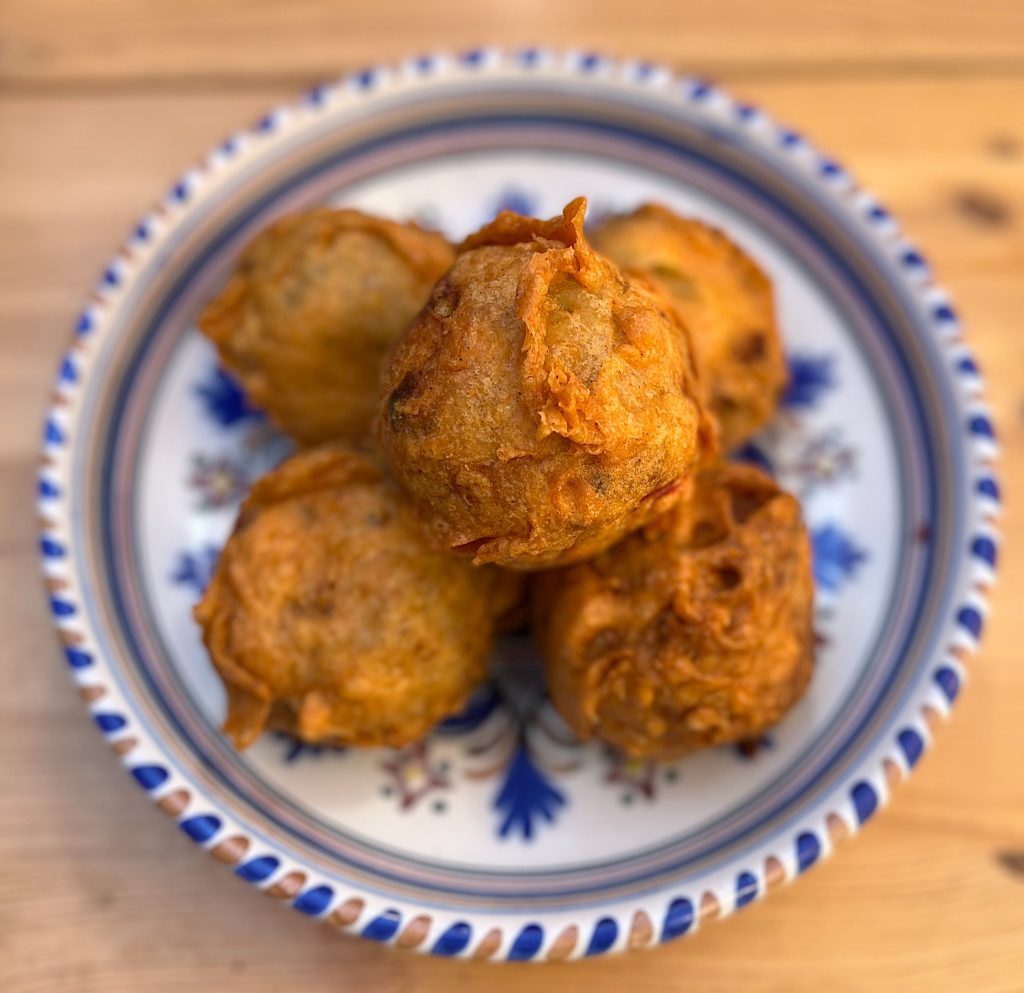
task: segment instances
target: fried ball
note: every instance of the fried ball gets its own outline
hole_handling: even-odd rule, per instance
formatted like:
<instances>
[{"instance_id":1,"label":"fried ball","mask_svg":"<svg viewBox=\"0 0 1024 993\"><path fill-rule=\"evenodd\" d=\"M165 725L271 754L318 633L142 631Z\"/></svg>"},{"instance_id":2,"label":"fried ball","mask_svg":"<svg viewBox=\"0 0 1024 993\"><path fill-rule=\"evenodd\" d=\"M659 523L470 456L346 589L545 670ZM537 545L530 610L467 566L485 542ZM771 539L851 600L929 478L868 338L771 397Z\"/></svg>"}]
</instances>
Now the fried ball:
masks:
<instances>
[{"instance_id":1,"label":"fried ball","mask_svg":"<svg viewBox=\"0 0 1024 993\"><path fill-rule=\"evenodd\" d=\"M506 212L463 243L451 269L436 286L427 305L400 340L383 375L378 434L396 477L414 498L439 546L514 569L534 569L573 561L597 553L671 504L681 479L692 470L710 433L699 403L685 332L669 306L639 281L629 280L592 250L581 232L586 203L581 197L567 206L562 216L543 222Z\"/></svg>"},{"instance_id":2,"label":"fried ball","mask_svg":"<svg viewBox=\"0 0 1024 993\"><path fill-rule=\"evenodd\" d=\"M719 426L722 448L735 449L769 421L774 413L787 376L782 345L775 317L772 283L756 264L723 233L699 221L680 217L662 206L648 204L629 214L606 220L593 235L594 246L626 270L645 273L668 295L688 328L711 412Z\"/></svg>"},{"instance_id":3,"label":"fried ball","mask_svg":"<svg viewBox=\"0 0 1024 993\"><path fill-rule=\"evenodd\" d=\"M240 750L253 742L266 727L282 729L308 742L401 746L423 735L439 720L459 710L483 677L497 612L508 609L511 593L492 567L483 568L426 547L419 524L404 496L369 457L345 448L329 447L300 453L257 482L222 553L208 589L195 610L210 657L228 692L225 732Z\"/></svg>"},{"instance_id":4,"label":"fried ball","mask_svg":"<svg viewBox=\"0 0 1024 993\"><path fill-rule=\"evenodd\" d=\"M381 363L386 351L425 302L434 283L450 265L454 252L441 235L350 210L321 208L283 218L262 231L244 251L235 274L220 295L209 304L199 319L200 330L216 344L224 367L238 378L254 404L263 408L281 429L305 446L335 440L357 441L367 434L376 408Z\"/></svg>"},{"instance_id":5,"label":"fried ball","mask_svg":"<svg viewBox=\"0 0 1024 993\"><path fill-rule=\"evenodd\" d=\"M538 577L534 590L535 630L543 652L551 697L569 726L583 739L596 737L635 757L669 760L703 747L750 739L781 718L804 692L812 670L812 581L809 542L798 502L760 471L748 466L724 465L700 472L691 494L665 515L593 560Z\"/></svg>"}]
</instances>

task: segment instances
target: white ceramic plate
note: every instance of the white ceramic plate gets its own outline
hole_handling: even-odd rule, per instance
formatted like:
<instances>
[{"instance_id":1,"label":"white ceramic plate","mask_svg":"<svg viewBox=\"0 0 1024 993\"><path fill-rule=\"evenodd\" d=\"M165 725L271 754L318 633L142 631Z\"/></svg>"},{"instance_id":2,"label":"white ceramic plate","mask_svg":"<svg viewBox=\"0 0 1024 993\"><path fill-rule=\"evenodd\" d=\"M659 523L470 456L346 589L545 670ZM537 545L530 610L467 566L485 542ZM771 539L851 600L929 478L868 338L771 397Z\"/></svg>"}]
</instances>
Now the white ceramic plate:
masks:
<instances>
[{"instance_id":1,"label":"white ceramic plate","mask_svg":"<svg viewBox=\"0 0 1024 993\"><path fill-rule=\"evenodd\" d=\"M762 896L771 884L802 873L871 815L929 742L931 716L945 714L963 678L962 656L978 639L995 558L993 428L979 400L980 382L950 304L886 211L797 135L705 84L642 63L612 63L593 56L479 51L362 73L308 94L224 143L184 177L135 231L91 298L58 379L41 472L42 549L55 620L73 672L99 726L136 779L187 834L254 886L271 891L301 911L372 939L447 955L536 960L594 954L671 939ZM247 485L288 449L217 368L213 353L193 328L198 309L219 289L246 239L280 213L332 201L433 225L457 239L504 207L549 216L581 192L591 199L591 217L654 199L722 226L763 264L775 282L793 380L777 420L744 455L768 466L803 502L814 542L819 646L815 676L806 697L757 749L721 748L666 767L634 761L574 741L544 699L530 664L503 668L469 709L423 742L400 752L314 749L271 734L240 756L219 733L223 696L189 614ZM497 654L533 658L529 641L511 639Z\"/></svg>"}]
</instances>

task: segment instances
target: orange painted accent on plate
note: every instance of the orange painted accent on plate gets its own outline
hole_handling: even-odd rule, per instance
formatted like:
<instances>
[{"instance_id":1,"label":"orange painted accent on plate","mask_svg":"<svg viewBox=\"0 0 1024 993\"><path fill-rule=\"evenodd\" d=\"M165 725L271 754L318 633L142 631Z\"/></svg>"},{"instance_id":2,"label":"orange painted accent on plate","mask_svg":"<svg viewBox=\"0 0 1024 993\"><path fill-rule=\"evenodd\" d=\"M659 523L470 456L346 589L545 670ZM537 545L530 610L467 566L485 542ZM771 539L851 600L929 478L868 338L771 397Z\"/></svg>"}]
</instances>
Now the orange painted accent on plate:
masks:
<instances>
[{"instance_id":1,"label":"orange painted accent on plate","mask_svg":"<svg viewBox=\"0 0 1024 993\"><path fill-rule=\"evenodd\" d=\"M238 835L221 842L211 850L211 855L220 862L230 865L238 863L248 852L251 843L246 837Z\"/></svg>"},{"instance_id":2,"label":"orange painted accent on plate","mask_svg":"<svg viewBox=\"0 0 1024 993\"><path fill-rule=\"evenodd\" d=\"M767 887L774 887L780 885L786 881L786 871L782 862L776 856L768 856L765 861L764 872L764 877Z\"/></svg>"},{"instance_id":3,"label":"orange painted accent on plate","mask_svg":"<svg viewBox=\"0 0 1024 993\"><path fill-rule=\"evenodd\" d=\"M132 736L122 738L118 739L111 744L113 751L120 756L128 755L138 744L138 739Z\"/></svg>"},{"instance_id":4,"label":"orange painted accent on plate","mask_svg":"<svg viewBox=\"0 0 1024 993\"><path fill-rule=\"evenodd\" d=\"M699 909L699 916L701 920L712 920L718 918L721 914L721 905L716 895L710 891L706 891L701 897Z\"/></svg>"},{"instance_id":5,"label":"orange painted accent on plate","mask_svg":"<svg viewBox=\"0 0 1024 993\"><path fill-rule=\"evenodd\" d=\"M826 823L830 839L834 845L849 837L850 829L844 820L837 814L833 812L827 816Z\"/></svg>"},{"instance_id":6,"label":"orange painted accent on plate","mask_svg":"<svg viewBox=\"0 0 1024 993\"><path fill-rule=\"evenodd\" d=\"M396 940L396 945L403 948L410 949L417 947L425 940L429 932L431 924L431 917L420 915L411 920L401 932Z\"/></svg>"},{"instance_id":7,"label":"orange painted accent on plate","mask_svg":"<svg viewBox=\"0 0 1024 993\"><path fill-rule=\"evenodd\" d=\"M350 898L331 913L327 920L332 924L339 927L347 928L357 920L365 908L365 902L359 898Z\"/></svg>"},{"instance_id":8,"label":"orange painted accent on plate","mask_svg":"<svg viewBox=\"0 0 1024 993\"><path fill-rule=\"evenodd\" d=\"M475 950L472 957L475 959L488 959L492 957L501 945L501 931L493 927L481 941Z\"/></svg>"},{"instance_id":9,"label":"orange painted accent on plate","mask_svg":"<svg viewBox=\"0 0 1024 993\"><path fill-rule=\"evenodd\" d=\"M902 771L898 765L893 759L886 757L883 761L883 768L887 784L891 789L898 785L902 778Z\"/></svg>"},{"instance_id":10,"label":"orange painted accent on plate","mask_svg":"<svg viewBox=\"0 0 1024 993\"><path fill-rule=\"evenodd\" d=\"M80 687L79 692L80 697L87 703L93 702L103 697L107 692L106 688L101 685L96 684L92 685Z\"/></svg>"},{"instance_id":11,"label":"orange painted accent on plate","mask_svg":"<svg viewBox=\"0 0 1024 993\"><path fill-rule=\"evenodd\" d=\"M548 960L555 961L565 960L570 956L578 941L578 928L574 925L569 925L560 933L550 948L546 956Z\"/></svg>"},{"instance_id":12,"label":"orange painted accent on plate","mask_svg":"<svg viewBox=\"0 0 1024 993\"><path fill-rule=\"evenodd\" d=\"M634 915L628 939L628 948L633 949L643 948L650 944L654 936L654 928L649 916L642 910L638 910Z\"/></svg>"},{"instance_id":13,"label":"orange painted accent on plate","mask_svg":"<svg viewBox=\"0 0 1024 993\"><path fill-rule=\"evenodd\" d=\"M176 817L181 814L186 807L189 801L189 793L184 789L178 789L161 798L157 803L158 807L166 814Z\"/></svg>"},{"instance_id":14,"label":"orange painted accent on plate","mask_svg":"<svg viewBox=\"0 0 1024 993\"><path fill-rule=\"evenodd\" d=\"M929 730L934 733L942 722L942 716L938 710L928 705L922 706L922 713Z\"/></svg>"},{"instance_id":15,"label":"orange painted accent on plate","mask_svg":"<svg viewBox=\"0 0 1024 993\"><path fill-rule=\"evenodd\" d=\"M298 871L293 871L284 876L263 892L277 899L292 899L300 892L306 881L306 875Z\"/></svg>"}]
</instances>

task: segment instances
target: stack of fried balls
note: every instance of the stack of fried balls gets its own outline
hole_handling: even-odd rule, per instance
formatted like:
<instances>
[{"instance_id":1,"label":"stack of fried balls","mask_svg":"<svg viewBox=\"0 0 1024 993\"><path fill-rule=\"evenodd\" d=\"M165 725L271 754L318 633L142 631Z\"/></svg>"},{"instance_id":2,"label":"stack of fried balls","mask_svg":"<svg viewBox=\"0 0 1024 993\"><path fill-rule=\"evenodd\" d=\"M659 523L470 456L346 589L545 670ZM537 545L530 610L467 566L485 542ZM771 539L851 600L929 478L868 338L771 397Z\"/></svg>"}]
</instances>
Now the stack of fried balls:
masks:
<instances>
[{"instance_id":1,"label":"stack of fried balls","mask_svg":"<svg viewBox=\"0 0 1024 993\"><path fill-rule=\"evenodd\" d=\"M652 204L606 221L585 235L582 197L545 222L506 212L455 247L437 233L348 210L323 208L284 218L260 233L244 252L227 286L206 308L198 324L249 397L297 444L298 453L254 484L195 614L212 661L227 690L226 734L243 749L272 727L311 743L400 747L461 709L486 676L493 637L528 622L542 652L550 698L577 737L602 741L633 757L666 760L709 746L755 739L801 697L812 671L812 588L809 543L798 502L759 470L724 459L771 419L786 377L770 282L758 266L721 232Z\"/></svg>"}]
</instances>

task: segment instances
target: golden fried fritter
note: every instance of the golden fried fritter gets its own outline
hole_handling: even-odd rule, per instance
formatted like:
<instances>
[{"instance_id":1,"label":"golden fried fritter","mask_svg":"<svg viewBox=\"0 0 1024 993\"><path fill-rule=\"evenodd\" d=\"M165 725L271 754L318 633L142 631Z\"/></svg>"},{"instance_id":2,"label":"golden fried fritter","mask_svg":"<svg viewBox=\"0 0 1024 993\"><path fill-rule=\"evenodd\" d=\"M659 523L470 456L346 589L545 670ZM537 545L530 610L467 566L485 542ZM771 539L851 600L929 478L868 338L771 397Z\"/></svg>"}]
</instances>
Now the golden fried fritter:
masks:
<instances>
[{"instance_id":1,"label":"golden fried fritter","mask_svg":"<svg viewBox=\"0 0 1024 993\"><path fill-rule=\"evenodd\" d=\"M692 470L710 433L698 401L685 331L665 301L594 253L581 233L586 202L581 198L568 205L562 216L543 222L506 212L463 243L451 269L436 286L426 307L399 341L384 372L378 434L396 477L415 499L439 546L511 568L534 569L577 560L598 552L672 503L680 480Z\"/></svg>"},{"instance_id":2,"label":"golden fried fritter","mask_svg":"<svg viewBox=\"0 0 1024 993\"><path fill-rule=\"evenodd\" d=\"M781 491L763 472L747 466L723 465L699 473L692 493L664 515L592 561L538 576L534 588L535 631L545 656L550 695L568 724L582 739L596 737L636 757L670 759L703 747L752 738L780 719L805 690L813 666L812 583L809 542L796 498Z\"/></svg>"},{"instance_id":3,"label":"golden fried fritter","mask_svg":"<svg viewBox=\"0 0 1024 993\"><path fill-rule=\"evenodd\" d=\"M483 676L497 613L507 610L513 590L492 567L479 568L464 560L429 549L408 501L370 458L347 448L327 447L298 454L256 483L217 565L213 579L195 611L209 654L228 691L228 710L224 728L238 749L248 746L268 727L285 730L308 742L399 746L419 738L443 717L459 710Z\"/></svg>"},{"instance_id":4,"label":"golden fried fritter","mask_svg":"<svg viewBox=\"0 0 1024 993\"><path fill-rule=\"evenodd\" d=\"M644 272L668 295L688 328L711 412L719 424L722 448L731 451L771 420L786 380L786 369L774 308L772 283L756 264L723 233L699 221L681 217L658 205L645 205L634 212L607 220L593 233L593 245L628 272Z\"/></svg>"},{"instance_id":5,"label":"golden fried fritter","mask_svg":"<svg viewBox=\"0 0 1024 993\"><path fill-rule=\"evenodd\" d=\"M450 265L454 252L443 237L409 224L400 224L347 209L322 208L283 218L262 231L245 250L235 273L222 293L208 305L198 322L201 329L217 346L224 367L238 378L254 405L266 410L275 423L302 444L341 440L357 441L367 434L376 408L380 366L387 349L424 304L434 283Z\"/></svg>"}]
</instances>

